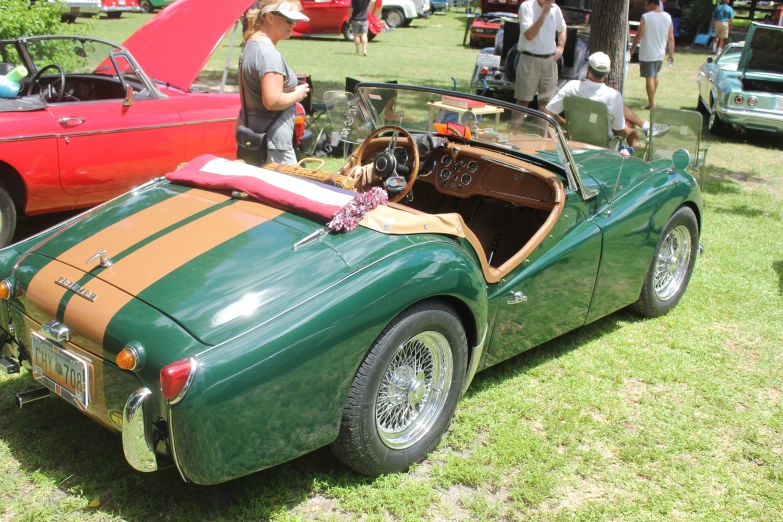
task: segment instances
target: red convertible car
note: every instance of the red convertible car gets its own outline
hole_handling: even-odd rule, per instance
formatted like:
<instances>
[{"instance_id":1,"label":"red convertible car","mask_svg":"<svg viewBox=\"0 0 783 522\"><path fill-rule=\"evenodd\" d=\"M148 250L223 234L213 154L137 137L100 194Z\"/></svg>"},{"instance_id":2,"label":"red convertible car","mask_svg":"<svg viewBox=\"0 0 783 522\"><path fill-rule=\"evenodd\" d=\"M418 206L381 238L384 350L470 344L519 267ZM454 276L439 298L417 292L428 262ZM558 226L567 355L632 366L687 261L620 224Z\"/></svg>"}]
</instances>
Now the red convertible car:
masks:
<instances>
[{"instance_id":1,"label":"red convertible car","mask_svg":"<svg viewBox=\"0 0 783 522\"><path fill-rule=\"evenodd\" d=\"M342 35L348 40L353 40L349 22L349 11L351 4L351 0L302 0L303 12L310 18L310 22L299 22L292 33L293 36ZM371 13L368 13L368 39L371 40L386 29L385 23ZM380 12L382 0L376 0L375 12Z\"/></svg>"},{"instance_id":2,"label":"red convertible car","mask_svg":"<svg viewBox=\"0 0 783 522\"><path fill-rule=\"evenodd\" d=\"M247 0L180 0L144 25L122 45L98 39L83 37L49 36L0 41L0 75L22 64L30 71L16 99L0 99L0 246L11 242L18 215L32 215L93 206L110 199L150 179L171 171L182 163L207 152L233 160L236 153L234 127L240 106L239 95L196 92L191 86L227 30L248 9ZM297 141L304 131L304 115L301 107L296 129Z\"/></svg>"}]
</instances>

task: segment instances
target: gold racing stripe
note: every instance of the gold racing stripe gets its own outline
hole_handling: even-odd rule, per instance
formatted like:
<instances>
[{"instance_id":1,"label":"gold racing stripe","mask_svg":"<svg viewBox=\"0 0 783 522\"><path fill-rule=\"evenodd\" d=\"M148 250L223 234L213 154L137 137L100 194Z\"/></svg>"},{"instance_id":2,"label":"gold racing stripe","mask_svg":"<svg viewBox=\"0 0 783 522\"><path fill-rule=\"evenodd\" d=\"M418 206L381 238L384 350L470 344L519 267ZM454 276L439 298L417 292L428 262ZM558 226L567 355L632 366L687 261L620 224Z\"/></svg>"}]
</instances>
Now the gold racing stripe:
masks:
<instances>
[{"instance_id":1,"label":"gold racing stripe","mask_svg":"<svg viewBox=\"0 0 783 522\"><path fill-rule=\"evenodd\" d=\"M228 197L224 195L199 189L192 189L186 192L160 202L119 221L79 243L56 258L62 262L89 271L100 265L98 258L88 265L86 261L100 250L106 250L108 256L116 255L152 235L216 204L226 201Z\"/></svg>"},{"instance_id":2,"label":"gold racing stripe","mask_svg":"<svg viewBox=\"0 0 783 522\"><path fill-rule=\"evenodd\" d=\"M116 313L135 296L167 275L202 254L266 221L281 215L283 211L252 202L241 201L236 204L224 207L183 226L153 241L130 254L102 272L98 277L89 283L89 290L100 295L94 302L79 298L71 298L65 310L64 323L97 343L102 343L107 326ZM106 283L123 290L123 292L112 291Z\"/></svg>"},{"instance_id":3,"label":"gold racing stripe","mask_svg":"<svg viewBox=\"0 0 783 522\"><path fill-rule=\"evenodd\" d=\"M99 259L87 265L86 260L102 249L106 249L109 256L121 252L149 236L209 207L227 200L227 196L199 189L193 189L158 203L126 218L87 238L56 258L66 264L50 263L45 266L32 278L27 290L27 299L45 313L55 319L60 300L65 296L67 290L54 282L61 277L77 283L88 271L98 266Z\"/></svg>"}]
</instances>

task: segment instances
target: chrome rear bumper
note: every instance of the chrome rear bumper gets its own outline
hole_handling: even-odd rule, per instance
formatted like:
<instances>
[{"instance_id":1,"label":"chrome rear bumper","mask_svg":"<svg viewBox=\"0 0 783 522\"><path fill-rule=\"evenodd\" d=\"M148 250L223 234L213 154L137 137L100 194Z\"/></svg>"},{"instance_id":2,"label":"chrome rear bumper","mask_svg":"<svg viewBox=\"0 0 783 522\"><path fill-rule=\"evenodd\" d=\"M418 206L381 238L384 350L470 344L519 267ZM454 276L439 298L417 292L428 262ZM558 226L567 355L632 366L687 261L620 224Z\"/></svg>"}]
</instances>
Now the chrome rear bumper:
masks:
<instances>
[{"instance_id":1,"label":"chrome rear bumper","mask_svg":"<svg viewBox=\"0 0 783 522\"><path fill-rule=\"evenodd\" d=\"M123 448L126 459L133 468L142 472L152 472L158 469L157 459L154 451L154 447L147 434L144 411L144 402L153 393L147 388L140 388L129 396L124 408L122 428L122 436Z\"/></svg>"}]
</instances>

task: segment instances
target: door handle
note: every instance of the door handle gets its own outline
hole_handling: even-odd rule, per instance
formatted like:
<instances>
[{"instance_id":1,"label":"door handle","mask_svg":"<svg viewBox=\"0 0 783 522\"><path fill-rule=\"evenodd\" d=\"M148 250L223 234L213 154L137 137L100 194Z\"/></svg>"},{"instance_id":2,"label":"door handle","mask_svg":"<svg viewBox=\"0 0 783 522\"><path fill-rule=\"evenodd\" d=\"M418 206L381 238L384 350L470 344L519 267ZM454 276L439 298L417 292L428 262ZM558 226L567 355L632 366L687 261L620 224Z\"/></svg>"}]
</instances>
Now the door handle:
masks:
<instances>
[{"instance_id":1,"label":"door handle","mask_svg":"<svg viewBox=\"0 0 783 522\"><path fill-rule=\"evenodd\" d=\"M511 299L507 301L507 304L513 305L528 301L528 297L520 291L514 291L516 292L511 292L506 295L507 297L511 297Z\"/></svg>"},{"instance_id":2,"label":"door handle","mask_svg":"<svg viewBox=\"0 0 783 522\"><path fill-rule=\"evenodd\" d=\"M58 120L60 124L64 126L69 125L73 125L73 126L82 124L86 121L84 118L76 117L66 117Z\"/></svg>"}]
</instances>

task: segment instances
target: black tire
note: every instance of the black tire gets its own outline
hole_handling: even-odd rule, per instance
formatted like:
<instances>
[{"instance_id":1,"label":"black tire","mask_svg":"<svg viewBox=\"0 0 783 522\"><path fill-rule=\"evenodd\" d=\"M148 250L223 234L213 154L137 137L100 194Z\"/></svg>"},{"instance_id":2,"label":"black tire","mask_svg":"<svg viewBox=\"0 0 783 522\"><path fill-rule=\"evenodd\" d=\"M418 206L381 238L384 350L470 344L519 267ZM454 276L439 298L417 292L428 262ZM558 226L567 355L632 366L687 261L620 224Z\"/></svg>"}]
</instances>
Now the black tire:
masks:
<instances>
[{"instance_id":1,"label":"black tire","mask_svg":"<svg viewBox=\"0 0 783 522\"><path fill-rule=\"evenodd\" d=\"M155 9L155 8L151 3L149 0L141 0L139 4L140 4L141 10L144 13L153 13Z\"/></svg>"},{"instance_id":2,"label":"black tire","mask_svg":"<svg viewBox=\"0 0 783 522\"><path fill-rule=\"evenodd\" d=\"M510 82L516 82L517 67L520 56L519 52L516 46L512 46L507 55L505 62L505 73Z\"/></svg>"},{"instance_id":3,"label":"black tire","mask_svg":"<svg viewBox=\"0 0 783 522\"><path fill-rule=\"evenodd\" d=\"M4 186L0 183L0 247L4 247L10 244L13 238L16 226L17 219L16 210L13 201L6 190Z\"/></svg>"},{"instance_id":4,"label":"black tire","mask_svg":"<svg viewBox=\"0 0 783 522\"><path fill-rule=\"evenodd\" d=\"M120 19L122 15L122 12L120 11L115 11L113 12L109 12L107 13L107 17L110 19Z\"/></svg>"},{"instance_id":5,"label":"black tire","mask_svg":"<svg viewBox=\"0 0 783 522\"><path fill-rule=\"evenodd\" d=\"M449 426L464 384L467 364L467 342L464 329L455 311L444 303L437 301L427 301L412 306L396 317L384 330L371 347L355 376L345 405L338 438L332 445L333 453L346 465L365 475L372 476L405 471L413 464L422 460L434 449ZM428 383L422 370L414 375L414 370L405 365L409 360L394 357L417 342L430 347L423 338L433 335L444 342L443 351L451 353L451 370L445 369L440 376L444 383L450 378L450 385L445 396L430 395L432 382L436 379L436 370L431 370ZM426 401L420 413L413 416L410 425L400 432L404 435L408 429L415 428L409 435L416 434L413 439L395 444L399 439L388 441L391 431L383 434L376 417L379 400L386 401L387 409L393 401L392 397L404 397L399 403L403 409L411 404L411 393L420 401ZM393 374L396 383L390 378L384 379L393 364L397 365ZM436 360L431 351L412 350L418 354L430 354L431 361ZM399 381L407 368L410 379ZM427 389L420 395L415 395L423 387ZM430 366L448 368L448 364Z\"/></svg>"},{"instance_id":6,"label":"black tire","mask_svg":"<svg viewBox=\"0 0 783 522\"><path fill-rule=\"evenodd\" d=\"M350 24L347 22L343 25L342 29L342 33L344 38L349 41L353 41L354 40L352 30L351 32Z\"/></svg>"},{"instance_id":7,"label":"black tire","mask_svg":"<svg viewBox=\"0 0 783 522\"><path fill-rule=\"evenodd\" d=\"M699 248L699 233L697 220L693 211L687 207L681 207L671 216L660 237L643 285L639 299L632 306L635 312L644 317L656 317L664 315L676 306L687 288L695 263ZM681 273L670 274L672 267L671 263L667 266L664 258L666 250L671 246L673 242L680 242L682 255L687 254L687 259L679 258L676 268L685 270ZM663 286L667 276L672 276L672 284L668 286ZM683 245L685 232L689 238L689 244ZM656 278L660 268L661 278Z\"/></svg>"},{"instance_id":8,"label":"black tire","mask_svg":"<svg viewBox=\"0 0 783 522\"><path fill-rule=\"evenodd\" d=\"M712 135L721 135L724 129L725 125L721 119L715 106L714 101L711 101L711 105L709 113L710 115L708 121L708 129Z\"/></svg>"},{"instance_id":9,"label":"black tire","mask_svg":"<svg viewBox=\"0 0 783 522\"><path fill-rule=\"evenodd\" d=\"M383 19L387 26L394 29L401 27L405 24L406 17L404 13L400 8L393 8L383 9L382 14Z\"/></svg>"},{"instance_id":10,"label":"black tire","mask_svg":"<svg viewBox=\"0 0 783 522\"><path fill-rule=\"evenodd\" d=\"M68 15L62 15L61 17L61 21L65 23L69 23L70 24L75 23L77 16L78 15L74 15L70 14Z\"/></svg>"},{"instance_id":11,"label":"black tire","mask_svg":"<svg viewBox=\"0 0 783 522\"><path fill-rule=\"evenodd\" d=\"M413 20L414 19L408 18L407 17L403 23L402 23L401 27L409 27Z\"/></svg>"},{"instance_id":12,"label":"black tire","mask_svg":"<svg viewBox=\"0 0 783 522\"><path fill-rule=\"evenodd\" d=\"M709 115L710 111L709 110L701 99L701 98L700 94L698 97L697 105L696 107L697 111L704 115Z\"/></svg>"}]
</instances>

